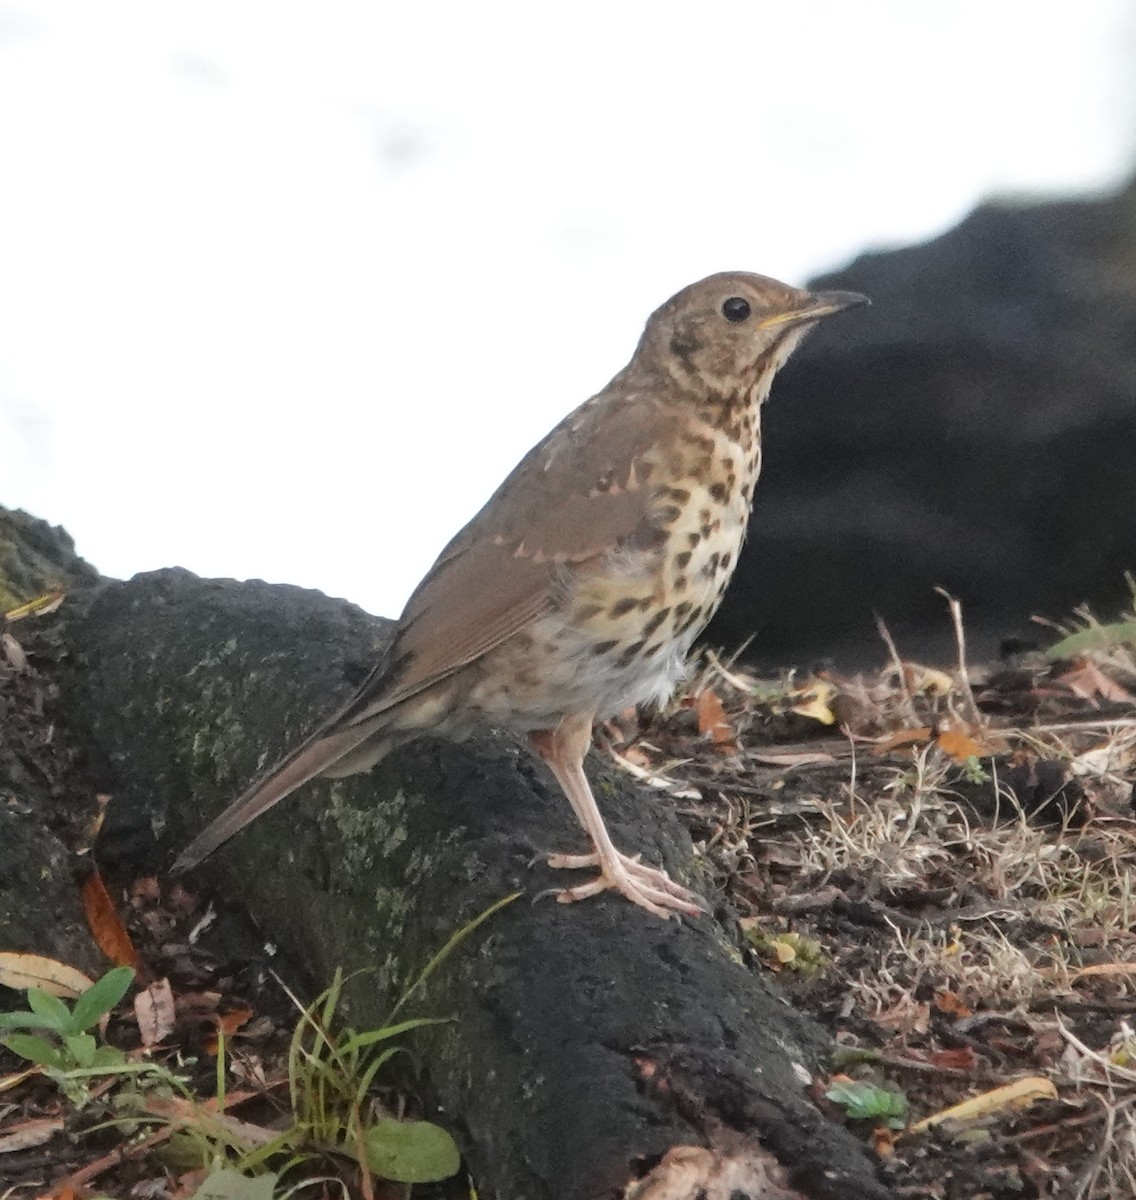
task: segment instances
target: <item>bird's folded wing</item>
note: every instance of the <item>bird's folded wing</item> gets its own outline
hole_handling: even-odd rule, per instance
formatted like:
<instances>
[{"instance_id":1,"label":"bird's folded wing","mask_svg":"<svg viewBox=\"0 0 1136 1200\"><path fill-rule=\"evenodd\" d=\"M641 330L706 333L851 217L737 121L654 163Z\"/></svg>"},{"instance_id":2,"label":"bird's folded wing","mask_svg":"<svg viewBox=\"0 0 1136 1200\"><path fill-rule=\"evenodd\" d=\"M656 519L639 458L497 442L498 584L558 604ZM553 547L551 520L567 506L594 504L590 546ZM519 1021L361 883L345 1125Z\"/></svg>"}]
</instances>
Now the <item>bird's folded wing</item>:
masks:
<instances>
[{"instance_id":1,"label":"bird's folded wing","mask_svg":"<svg viewBox=\"0 0 1136 1200\"><path fill-rule=\"evenodd\" d=\"M412 596L402 614L399 631L384 663L365 683L336 723L364 721L416 694L487 653L561 601L565 580L650 528L653 517L643 454L664 432L670 418L655 402L604 392L571 415L523 459L472 521L451 541Z\"/></svg>"}]
</instances>

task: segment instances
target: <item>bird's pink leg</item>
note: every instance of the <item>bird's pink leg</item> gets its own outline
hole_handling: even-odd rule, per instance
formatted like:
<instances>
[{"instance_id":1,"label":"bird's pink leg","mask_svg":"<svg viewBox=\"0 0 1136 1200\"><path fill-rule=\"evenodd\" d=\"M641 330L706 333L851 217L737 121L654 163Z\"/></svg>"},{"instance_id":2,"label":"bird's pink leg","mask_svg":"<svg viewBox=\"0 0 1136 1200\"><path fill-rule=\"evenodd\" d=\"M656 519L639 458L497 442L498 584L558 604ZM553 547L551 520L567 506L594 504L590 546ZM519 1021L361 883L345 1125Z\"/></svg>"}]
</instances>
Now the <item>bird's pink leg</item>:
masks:
<instances>
[{"instance_id":1,"label":"bird's pink leg","mask_svg":"<svg viewBox=\"0 0 1136 1200\"><path fill-rule=\"evenodd\" d=\"M707 910L705 904L698 895L674 882L663 871L643 865L635 858L622 854L613 845L583 769L583 762L591 743L592 714L573 714L563 719L555 729L531 734L532 746L550 767L594 847L594 853L586 855L552 855L548 860L550 866L561 868L599 867L600 875L590 882L559 892L557 899L568 904L612 889L658 916L666 918L676 911L697 915Z\"/></svg>"}]
</instances>

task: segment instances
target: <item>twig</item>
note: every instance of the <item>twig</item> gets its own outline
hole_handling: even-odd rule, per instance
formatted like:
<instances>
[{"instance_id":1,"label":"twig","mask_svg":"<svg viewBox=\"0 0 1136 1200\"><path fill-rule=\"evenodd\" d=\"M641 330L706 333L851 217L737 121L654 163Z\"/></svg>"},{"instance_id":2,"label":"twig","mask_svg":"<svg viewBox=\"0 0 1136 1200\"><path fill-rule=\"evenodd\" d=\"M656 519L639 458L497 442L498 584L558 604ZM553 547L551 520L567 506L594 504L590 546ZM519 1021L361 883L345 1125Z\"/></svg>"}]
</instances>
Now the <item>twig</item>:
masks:
<instances>
[{"instance_id":1,"label":"twig","mask_svg":"<svg viewBox=\"0 0 1136 1200\"><path fill-rule=\"evenodd\" d=\"M961 601L951 596L943 587L936 587L935 591L947 601L954 628L958 653L958 671L959 683L963 696L967 719L975 729L983 728L985 723L975 700L967 666Z\"/></svg>"},{"instance_id":2,"label":"twig","mask_svg":"<svg viewBox=\"0 0 1136 1200\"><path fill-rule=\"evenodd\" d=\"M882 617L876 613L876 625L880 636L887 648L893 665L897 675L897 683L904 702L905 717L913 728L921 724L913 699L907 685L906 675L903 662L899 654L895 643Z\"/></svg>"}]
</instances>

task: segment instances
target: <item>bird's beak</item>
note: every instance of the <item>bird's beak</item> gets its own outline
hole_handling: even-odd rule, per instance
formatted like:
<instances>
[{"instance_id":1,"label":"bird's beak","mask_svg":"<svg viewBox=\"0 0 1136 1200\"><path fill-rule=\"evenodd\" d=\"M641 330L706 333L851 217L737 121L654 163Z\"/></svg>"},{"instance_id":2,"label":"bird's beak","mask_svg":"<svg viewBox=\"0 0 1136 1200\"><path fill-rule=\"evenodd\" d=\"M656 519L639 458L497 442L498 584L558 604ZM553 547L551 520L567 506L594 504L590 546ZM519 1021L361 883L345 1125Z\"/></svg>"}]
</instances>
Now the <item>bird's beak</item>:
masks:
<instances>
[{"instance_id":1,"label":"bird's beak","mask_svg":"<svg viewBox=\"0 0 1136 1200\"><path fill-rule=\"evenodd\" d=\"M843 291L832 291L809 294L802 305L786 312L778 313L766 318L758 324L758 328L767 329L784 325L814 321L856 306L866 305L870 303L867 297L858 293Z\"/></svg>"}]
</instances>

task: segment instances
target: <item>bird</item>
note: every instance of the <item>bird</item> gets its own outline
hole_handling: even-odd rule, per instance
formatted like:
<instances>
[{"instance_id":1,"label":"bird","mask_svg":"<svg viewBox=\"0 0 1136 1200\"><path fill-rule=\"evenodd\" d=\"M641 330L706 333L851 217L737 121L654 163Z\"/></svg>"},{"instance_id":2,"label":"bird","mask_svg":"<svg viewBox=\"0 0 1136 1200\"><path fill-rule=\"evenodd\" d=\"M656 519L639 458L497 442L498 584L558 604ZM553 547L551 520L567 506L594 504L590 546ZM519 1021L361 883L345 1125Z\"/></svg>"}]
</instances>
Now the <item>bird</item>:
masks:
<instances>
[{"instance_id":1,"label":"bird","mask_svg":"<svg viewBox=\"0 0 1136 1200\"><path fill-rule=\"evenodd\" d=\"M317 776L337 778L367 770L394 748L428 732L459 740L481 726L523 734L557 781L590 843L588 852L548 855L551 868L595 871L591 878L556 892L565 904L612 891L661 918L707 912L705 900L661 871L615 848L584 771L594 724L636 705L662 705L680 683L691 646L721 602L745 537L762 459L760 415L776 373L810 330L829 316L869 302L857 292L803 290L754 273L724 271L683 288L651 314L629 363L526 454L475 516L448 543L408 600L387 650L350 699L239 797L192 841L170 869L182 875L262 813Z\"/></svg>"}]
</instances>

